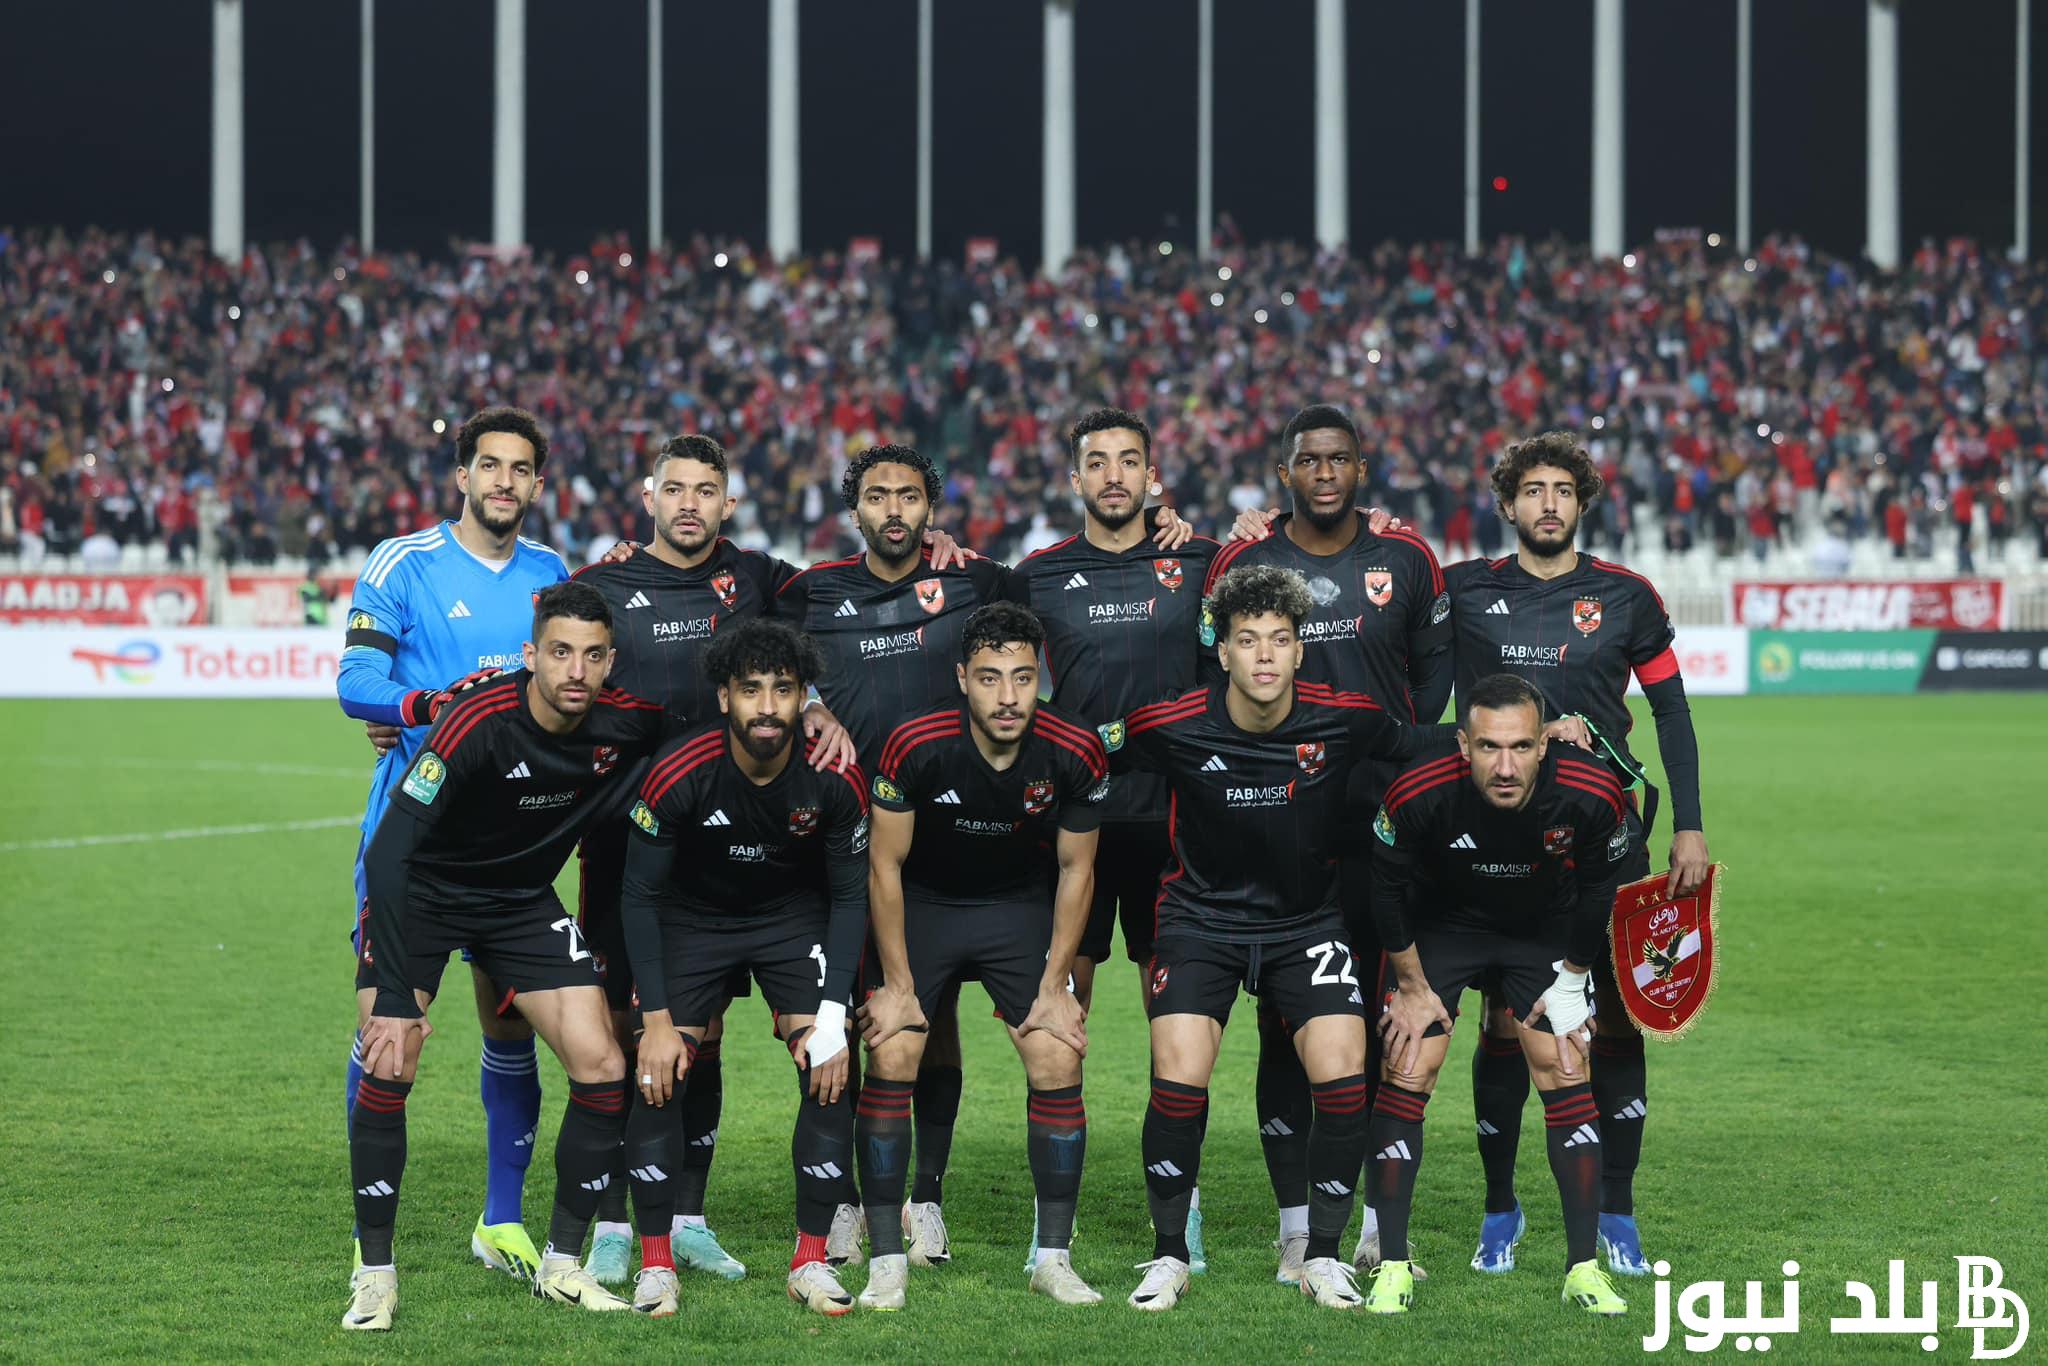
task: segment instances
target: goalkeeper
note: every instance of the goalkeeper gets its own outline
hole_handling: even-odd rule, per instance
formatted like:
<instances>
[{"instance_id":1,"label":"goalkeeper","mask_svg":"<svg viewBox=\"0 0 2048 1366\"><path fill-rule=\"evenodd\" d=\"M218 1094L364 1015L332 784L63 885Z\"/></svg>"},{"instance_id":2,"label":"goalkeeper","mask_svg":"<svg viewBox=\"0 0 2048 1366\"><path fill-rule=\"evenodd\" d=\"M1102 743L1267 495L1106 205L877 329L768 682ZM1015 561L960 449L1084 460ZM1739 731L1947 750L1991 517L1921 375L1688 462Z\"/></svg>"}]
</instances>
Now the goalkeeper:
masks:
<instances>
[{"instance_id":1,"label":"goalkeeper","mask_svg":"<svg viewBox=\"0 0 2048 1366\"><path fill-rule=\"evenodd\" d=\"M1375 823L1373 910L1391 973L1379 1026L1386 1044L1384 1075L1369 1127L1367 1188L1380 1221L1383 1256L1364 1306L1368 1312L1406 1313L1414 1297L1406 1234L1422 1152L1424 1111L1445 1058L1461 992L1495 976L1518 1024L1524 1055L1544 1104L1550 1163L1560 1189L1567 1249L1564 1301L1592 1314L1617 1315L1627 1309L1595 1258L1602 1183L1601 1140L1588 1063L1589 968L1597 958L1617 883L1631 847L1621 791L1609 768L1545 743L1540 694L1519 676L1501 674L1480 680L1462 700L1457 752L1415 762L1389 787Z\"/></svg>"}]
</instances>

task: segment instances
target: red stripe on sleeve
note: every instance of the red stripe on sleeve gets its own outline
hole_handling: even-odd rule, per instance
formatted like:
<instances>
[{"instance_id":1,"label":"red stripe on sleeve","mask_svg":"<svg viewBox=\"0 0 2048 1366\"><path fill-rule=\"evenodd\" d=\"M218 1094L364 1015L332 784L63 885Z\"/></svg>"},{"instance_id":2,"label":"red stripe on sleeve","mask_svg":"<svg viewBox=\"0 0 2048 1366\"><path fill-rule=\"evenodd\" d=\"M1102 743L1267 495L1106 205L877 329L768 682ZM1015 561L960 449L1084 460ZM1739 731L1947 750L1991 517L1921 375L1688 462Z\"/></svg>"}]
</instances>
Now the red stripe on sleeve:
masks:
<instances>
[{"instance_id":1,"label":"red stripe on sleeve","mask_svg":"<svg viewBox=\"0 0 2048 1366\"><path fill-rule=\"evenodd\" d=\"M1675 651L1669 647L1650 660L1635 666L1634 671L1639 682L1646 688L1679 675L1680 670Z\"/></svg>"}]
</instances>

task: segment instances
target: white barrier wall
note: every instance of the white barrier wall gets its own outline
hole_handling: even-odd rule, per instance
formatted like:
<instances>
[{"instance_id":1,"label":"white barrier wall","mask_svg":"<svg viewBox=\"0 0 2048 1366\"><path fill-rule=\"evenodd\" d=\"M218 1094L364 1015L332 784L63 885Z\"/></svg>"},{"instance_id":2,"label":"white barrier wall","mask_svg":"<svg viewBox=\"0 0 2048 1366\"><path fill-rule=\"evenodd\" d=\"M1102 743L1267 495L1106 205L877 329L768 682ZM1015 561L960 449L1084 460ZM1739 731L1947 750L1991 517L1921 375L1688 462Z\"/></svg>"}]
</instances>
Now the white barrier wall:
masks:
<instances>
[{"instance_id":1,"label":"white barrier wall","mask_svg":"<svg viewBox=\"0 0 2048 1366\"><path fill-rule=\"evenodd\" d=\"M222 629L218 628L60 627L40 629L0 629L0 697L25 698L333 698L343 633L333 628Z\"/></svg>"},{"instance_id":2,"label":"white barrier wall","mask_svg":"<svg viewBox=\"0 0 2048 1366\"><path fill-rule=\"evenodd\" d=\"M1749 690L1748 630L1738 627L1687 627L1678 627L1674 644L1687 694L1693 696L1746 694ZM1631 677L1629 692L1640 694L1640 685Z\"/></svg>"}]
</instances>

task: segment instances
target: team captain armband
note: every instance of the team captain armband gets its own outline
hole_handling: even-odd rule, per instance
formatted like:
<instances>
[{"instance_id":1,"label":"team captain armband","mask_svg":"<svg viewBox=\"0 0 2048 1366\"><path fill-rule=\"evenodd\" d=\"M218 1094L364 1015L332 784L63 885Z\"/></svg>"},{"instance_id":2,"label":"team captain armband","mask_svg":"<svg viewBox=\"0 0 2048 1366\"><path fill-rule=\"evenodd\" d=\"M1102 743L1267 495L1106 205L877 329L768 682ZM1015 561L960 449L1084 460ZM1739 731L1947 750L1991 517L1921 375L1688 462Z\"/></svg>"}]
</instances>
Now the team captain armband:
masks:
<instances>
[{"instance_id":1,"label":"team captain armband","mask_svg":"<svg viewBox=\"0 0 2048 1366\"><path fill-rule=\"evenodd\" d=\"M1634 666L1634 672L1639 682L1646 688L1678 676L1681 671L1673 648L1668 647L1651 659Z\"/></svg>"}]
</instances>

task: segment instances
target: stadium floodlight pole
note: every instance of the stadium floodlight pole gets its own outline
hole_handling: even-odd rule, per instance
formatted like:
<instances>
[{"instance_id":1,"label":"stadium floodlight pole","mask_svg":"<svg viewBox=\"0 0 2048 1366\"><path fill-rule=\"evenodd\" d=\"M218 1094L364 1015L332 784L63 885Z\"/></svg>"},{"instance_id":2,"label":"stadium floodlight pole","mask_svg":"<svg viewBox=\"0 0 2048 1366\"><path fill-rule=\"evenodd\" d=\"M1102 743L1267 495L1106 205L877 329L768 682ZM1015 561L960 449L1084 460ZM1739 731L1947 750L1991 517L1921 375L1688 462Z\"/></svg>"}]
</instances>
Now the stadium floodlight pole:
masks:
<instances>
[{"instance_id":1,"label":"stadium floodlight pole","mask_svg":"<svg viewBox=\"0 0 2048 1366\"><path fill-rule=\"evenodd\" d=\"M1752 224L1752 137L1751 126L1752 104L1752 0L1738 0L1737 16L1736 175L1736 206L1735 245L1738 251L1746 254L1750 247Z\"/></svg>"},{"instance_id":2,"label":"stadium floodlight pole","mask_svg":"<svg viewBox=\"0 0 2048 1366\"><path fill-rule=\"evenodd\" d=\"M1480 0L1465 0L1465 204L1465 249L1469 256L1481 250L1480 123Z\"/></svg>"},{"instance_id":3,"label":"stadium floodlight pole","mask_svg":"<svg viewBox=\"0 0 2048 1366\"><path fill-rule=\"evenodd\" d=\"M1623 197L1623 0L1595 0L1593 48L1592 247L1595 258L1616 258L1623 253L1625 232Z\"/></svg>"},{"instance_id":4,"label":"stadium floodlight pole","mask_svg":"<svg viewBox=\"0 0 2048 1366\"><path fill-rule=\"evenodd\" d=\"M663 0L648 0L647 11L648 37L648 251L658 250L664 245L663 120Z\"/></svg>"},{"instance_id":5,"label":"stadium floodlight pole","mask_svg":"<svg viewBox=\"0 0 2048 1366\"><path fill-rule=\"evenodd\" d=\"M1214 224L1213 177L1214 159L1214 0L1198 0L1197 167L1196 243L1198 259L1207 259L1213 250Z\"/></svg>"},{"instance_id":6,"label":"stadium floodlight pole","mask_svg":"<svg viewBox=\"0 0 2048 1366\"><path fill-rule=\"evenodd\" d=\"M768 248L777 259L794 256L800 249L800 182L798 56L798 0L770 0L769 14L768 191Z\"/></svg>"},{"instance_id":7,"label":"stadium floodlight pole","mask_svg":"<svg viewBox=\"0 0 2048 1366\"><path fill-rule=\"evenodd\" d=\"M1044 36L1042 236L1042 272L1048 276L1056 275L1073 255L1076 239L1075 51L1075 0L1044 0Z\"/></svg>"},{"instance_id":8,"label":"stadium floodlight pole","mask_svg":"<svg viewBox=\"0 0 2048 1366\"><path fill-rule=\"evenodd\" d=\"M1345 24L1345 0L1317 0L1315 26L1315 231L1319 246L1326 250L1340 249L1349 241L1347 118L1348 99Z\"/></svg>"},{"instance_id":9,"label":"stadium floodlight pole","mask_svg":"<svg viewBox=\"0 0 2048 1366\"><path fill-rule=\"evenodd\" d=\"M917 188L916 252L919 260L929 260L932 254L933 162L933 64L934 0L919 0L918 23Z\"/></svg>"},{"instance_id":10,"label":"stadium floodlight pole","mask_svg":"<svg viewBox=\"0 0 2048 1366\"><path fill-rule=\"evenodd\" d=\"M224 260L239 261L245 246L243 53L243 9L241 0L213 0L212 159L210 209L212 251Z\"/></svg>"},{"instance_id":11,"label":"stadium floodlight pole","mask_svg":"<svg viewBox=\"0 0 2048 1366\"><path fill-rule=\"evenodd\" d=\"M1866 256L1881 269L1896 269L1900 258L1899 191L1898 51L1897 10L1893 0L1867 0L1867 113Z\"/></svg>"},{"instance_id":12,"label":"stadium floodlight pole","mask_svg":"<svg viewBox=\"0 0 2048 1366\"><path fill-rule=\"evenodd\" d=\"M525 158L525 55L526 13L525 0L496 0L494 71L493 244L501 248L517 247L524 242Z\"/></svg>"},{"instance_id":13,"label":"stadium floodlight pole","mask_svg":"<svg viewBox=\"0 0 2048 1366\"><path fill-rule=\"evenodd\" d=\"M2030 0L2017 0L2016 85L2015 227L2012 259L2025 262L2029 254L2030 138Z\"/></svg>"},{"instance_id":14,"label":"stadium floodlight pole","mask_svg":"<svg viewBox=\"0 0 2048 1366\"><path fill-rule=\"evenodd\" d=\"M374 97L374 30L375 0L360 0L359 124L359 251L366 257L374 251L375 198L374 157L375 110Z\"/></svg>"}]
</instances>

